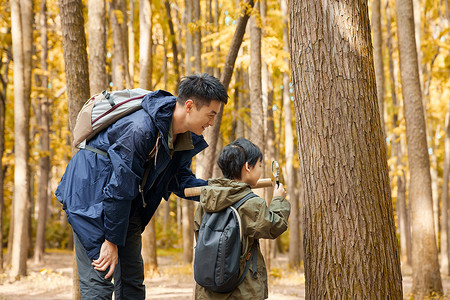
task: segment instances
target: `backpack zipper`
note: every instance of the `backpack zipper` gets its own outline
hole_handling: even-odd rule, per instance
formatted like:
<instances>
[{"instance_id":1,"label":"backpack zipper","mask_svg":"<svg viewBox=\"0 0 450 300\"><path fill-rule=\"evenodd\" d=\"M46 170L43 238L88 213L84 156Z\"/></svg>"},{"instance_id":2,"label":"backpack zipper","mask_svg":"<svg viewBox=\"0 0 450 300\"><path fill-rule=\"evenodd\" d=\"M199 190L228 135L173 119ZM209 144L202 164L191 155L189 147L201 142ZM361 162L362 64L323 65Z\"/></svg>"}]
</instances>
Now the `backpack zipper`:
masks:
<instances>
[{"instance_id":1,"label":"backpack zipper","mask_svg":"<svg viewBox=\"0 0 450 300\"><path fill-rule=\"evenodd\" d=\"M226 241L226 237L228 232L228 228L223 234L221 240L222 238L222 244L221 249L222 247L221 260L220 277L220 283L223 283L224 277L224 272L225 256L225 252L226 244L225 246Z\"/></svg>"}]
</instances>

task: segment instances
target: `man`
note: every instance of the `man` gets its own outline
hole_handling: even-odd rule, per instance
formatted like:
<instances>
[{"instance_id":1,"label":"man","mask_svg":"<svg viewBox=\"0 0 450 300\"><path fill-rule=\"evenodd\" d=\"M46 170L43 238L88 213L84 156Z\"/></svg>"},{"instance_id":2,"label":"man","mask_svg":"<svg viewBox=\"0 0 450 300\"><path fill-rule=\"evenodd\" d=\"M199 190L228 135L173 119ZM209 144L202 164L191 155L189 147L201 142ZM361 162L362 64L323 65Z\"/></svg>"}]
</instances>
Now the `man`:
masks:
<instances>
[{"instance_id":1,"label":"man","mask_svg":"<svg viewBox=\"0 0 450 300\"><path fill-rule=\"evenodd\" d=\"M163 196L167 201L172 192L184 198L184 188L206 185L205 181L195 178L190 168L191 158L208 146L201 135L206 128L213 125L222 105L227 103L228 96L224 87L217 78L207 74L186 76L180 84L177 98L162 90L151 92L143 98L141 109L118 120L88 142L89 146L105 151L109 156L103 156L88 150L80 150L69 163L55 194L63 207L73 228L82 299L111 299L114 290L115 299L145 299L145 293L143 263L141 255L141 234L156 210ZM198 201L198 196L189 199ZM114 276L114 284L110 281Z\"/></svg>"}]
</instances>

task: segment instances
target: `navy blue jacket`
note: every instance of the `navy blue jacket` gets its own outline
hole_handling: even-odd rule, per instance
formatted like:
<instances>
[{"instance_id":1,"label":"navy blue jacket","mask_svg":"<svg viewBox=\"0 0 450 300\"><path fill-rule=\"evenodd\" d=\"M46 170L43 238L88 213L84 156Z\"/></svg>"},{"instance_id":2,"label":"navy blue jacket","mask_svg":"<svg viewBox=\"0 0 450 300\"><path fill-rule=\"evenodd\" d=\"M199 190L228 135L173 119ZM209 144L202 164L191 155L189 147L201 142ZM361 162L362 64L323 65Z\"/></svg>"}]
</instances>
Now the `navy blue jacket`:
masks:
<instances>
[{"instance_id":1,"label":"navy blue jacket","mask_svg":"<svg viewBox=\"0 0 450 300\"><path fill-rule=\"evenodd\" d=\"M167 139L177 98L165 91L159 90L148 94L142 99L142 109L120 119L101 132L87 143L91 146L107 152L110 158L85 150L80 150L70 161L55 193L67 214L69 222L85 248L89 257L96 260L99 256L101 246L105 239L117 245L124 245L127 231L130 214L137 209L143 210L142 217L142 231L145 227L164 197L167 201L172 192L184 198L184 188L206 185L206 181L195 178L190 168L192 157L208 146L203 137L192 134L194 149L174 152L171 158ZM138 187L142 182L145 170L145 162L150 152L154 147L159 133L161 138L161 144L156 157L156 164L150 171L144 190L146 204L144 209L142 197ZM199 201L199 197L192 197L187 199Z\"/></svg>"}]
</instances>

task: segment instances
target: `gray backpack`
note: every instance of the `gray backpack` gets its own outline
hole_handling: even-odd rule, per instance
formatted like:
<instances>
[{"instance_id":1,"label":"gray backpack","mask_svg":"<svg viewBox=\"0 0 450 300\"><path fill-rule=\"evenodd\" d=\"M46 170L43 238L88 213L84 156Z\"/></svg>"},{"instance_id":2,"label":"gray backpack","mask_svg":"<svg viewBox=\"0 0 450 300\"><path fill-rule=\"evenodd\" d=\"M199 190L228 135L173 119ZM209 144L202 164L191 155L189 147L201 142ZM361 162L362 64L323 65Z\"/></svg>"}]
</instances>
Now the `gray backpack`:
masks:
<instances>
[{"instance_id":1,"label":"gray backpack","mask_svg":"<svg viewBox=\"0 0 450 300\"><path fill-rule=\"evenodd\" d=\"M250 265L250 259L252 256L254 277L256 274L256 256L255 252L257 243L256 241L250 252L245 255L246 265L243 274L239 277L241 255L242 249L243 229L241 225L241 220L237 210L244 202L257 195L251 192L238 202L218 212L206 212L202 218L202 220L195 249L194 270L194 276L195 280L198 284L215 292L225 293L230 292L236 288L244 279Z\"/></svg>"},{"instance_id":2,"label":"gray backpack","mask_svg":"<svg viewBox=\"0 0 450 300\"><path fill-rule=\"evenodd\" d=\"M74 136L73 145L78 148L92 150L85 144L88 141L98 133L119 119L141 108L141 104L142 100L150 91L138 88L136 89L127 89L108 93L106 90L93 96L84 104L79 113L74 127L73 136Z\"/></svg>"}]
</instances>

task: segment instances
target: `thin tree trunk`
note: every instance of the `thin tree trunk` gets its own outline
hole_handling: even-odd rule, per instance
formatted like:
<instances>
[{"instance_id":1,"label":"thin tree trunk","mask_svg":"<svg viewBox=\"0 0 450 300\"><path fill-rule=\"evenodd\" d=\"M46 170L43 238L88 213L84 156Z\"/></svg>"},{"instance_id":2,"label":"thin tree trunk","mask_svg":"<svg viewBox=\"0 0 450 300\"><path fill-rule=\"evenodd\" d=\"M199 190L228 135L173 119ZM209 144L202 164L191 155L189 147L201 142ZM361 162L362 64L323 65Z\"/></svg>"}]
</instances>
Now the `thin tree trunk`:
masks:
<instances>
[{"instance_id":1,"label":"thin tree trunk","mask_svg":"<svg viewBox=\"0 0 450 300\"><path fill-rule=\"evenodd\" d=\"M295 0L289 3L291 36L291 61L292 79L295 90L295 107L299 145L298 150L305 188L304 225L306 299L402 299L402 283L389 182L386 148L379 117L367 1L303 1Z\"/></svg>"},{"instance_id":2,"label":"thin tree trunk","mask_svg":"<svg viewBox=\"0 0 450 300\"><path fill-rule=\"evenodd\" d=\"M194 39L194 51L193 49L195 59L194 62L194 68L196 73L202 73L201 51L202 47L201 38L201 29L202 29L200 25L201 23L201 13L200 0L193 0L193 23L195 23L195 29L193 37Z\"/></svg>"},{"instance_id":3,"label":"thin tree trunk","mask_svg":"<svg viewBox=\"0 0 450 300\"><path fill-rule=\"evenodd\" d=\"M233 72L235 63L244 35L250 12L254 4L253 0L248 0L245 5L239 17L236 22L236 29L226 58L224 67L220 79L226 90L228 90ZM210 146L203 151L204 155L201 163L207 164L204 166L205 172L202 174L203 178L211 178L213 172L213 168L215 164L215 154L219 135L223 112L223 104L219 113L216 117L215 123L213 127L206 130L204 134L205 138L209 145Z\"/></svg>"},{"instance_id":4,"label":"thin tree trunk","mask_svg":"<svg viewBox=\"0 0 450 300\"><path fill-rule=\"evenodd\" d=\"M184 263L191 263L193 259L193 250L194 240L193 229L194 207L193 202L186 200L182 200L182 226L183 248L183 254L182 258ZM194 57L193 36L192 32L189 28L193 20L193 0L185 0L185 17L184 21L186 28L186 37L185 68L185 76L191 75L194 67L192 59ZM197 158L197 162L199 161Z\"/></svg>"},{"instance_id":5,"label":"thin tree trunk","mask_svg":"<svg viewBox=\"0 0 450 300\"><path fill-rule=\"evenodd\" d=\"M287 72L283 72L283 104L285 119L285 140L286 172L286 181L288 198L291 204L291 213L289 219L289 267L296 268L300 267L300 247L301 249L300 238L299 209L299 200L296 196L295 189L296 189L295 178L295 170L293 165L293 161L295 149L291 115L292 115L291 106L291 100L289 94L289 76ZM283 26L283 49L287 54L289 51L289 42L288 5L288 0L281 0L280 2L281 14L283 17L284 28ZM287 58L285 62L288 67L289 62Z\"/></svg>"},{"instance_id":6,"label":"thin tree trunk","mask_svg":"<svg viewBox=\"0 0 450 300\"><path fill-rule=\"evenodd\" d=\"M106 44L107 40L106 23L105 13L106 9L105 0L88 0L88 18L89 20L88 25L89 37L88 41L89 45L89 73L90 91L94 94L99 93L108 88L106 66Z\"/></svg>"},{"instance_id":7,"label":"thin tree trunk","mask_svg":"<svg viewBox=\"0 0 450 300\"><path fill-rule=\"evenodd\" d=\"M156 213L151 219L149 223L142 234L142 254L144 262L144 267L145 273L149 273L156 272L158 268L157 256L156 249L156 217Z\"/></svg>"},{"instance_id":8,"label":"thin tree trunk","mask_svg":"<svg viewBox=\"0 0 450 300\"><path fill-rule=\"evenodd\" d=\"M4 152L5 146L5 124L6 106L7 86L9 81L8 76L9 67L11 59L10 50L11 52L11 46L9 46L9 50L3 50L6 55L6 61L3 65L3 59L1 59L0 64L0 70L2 70L1 80L0 103L0 249L3 249L3 222L4 200L4 181L6 169L6 166L3 166L2 160ZM4 260L3 251L0 251L0 272L3 272ZM8 32L12 31L8 27ZM10 223L12 222L10 219Z\"/></svg>"},{"instance_id":9,"label":"thin tree trunk","mask_svg":"<svg viewBox=\"0 0 450 300\"><path fill-rule=\"evenodd\" d=\"M193 201L187 200L181 200L182 210L182 224L183 246L183 252L182 259L184 263L191 263L193 259L193 250L194 242L193 244L194 236L193 224L194 210L194 205Z\"/></svg>"},{"instance_id":10,"label":"thin tree trunk","mask_svg":"<svg viewBox=\"0 0 450 300\"><path fill-rule=\"evenodd\" d=\"M40 79L41 87L43 92L40 101L41 118L40 123L41 128L40 139L40 149L43 155L40 159L38 172L39 176L38 201L38 216L36 234L36 240L34 252L34 259L35 263L43 263L45 244L45 232L48 206L48 190L50 170L50 150L49 127L50 123L49 119L50 115L49 109L48 88L48 65L47 60L48 56L47 33L47 9L46 0L42 0L41 4L40 21L41 53L40 57L41 63L41 69L44 73Z\"/></svg>"},{"instance_id":11,"label":"thin tree trunk","mask_svg":"<svg viewBox=\"0 0 450 300\"><path fill-rule=\"evenodd\" d=\"M129 72L131 83L132 84L128 87L133 89L134 85L134 76L135 54L135 33L134 29L135 9L135 0L130 0L129 3L130 11L129 9L128 28L128 49L129 55L128 59L129 65Z\"/></svg>"},{"instance_id":12,"label":"thin tree trunk","mask_svg":"<svg viewBox=\"0 0 450 300\"><path fill-rule=\"evenodd\" d=\"M404 107L406 123L406 132L408 152L408 159L410 170L410 190L412 225L412 239L413 293L420 298L434 292L442 294L442 284L439 270L437 244L434 229L430 166L427 143L426 128L419 75L413 17L413 6L411 0L396 0L399 43L401 80L404 99Z\"/></svg>"},{"instance_id":13,"label":"thin tree trunk","mask_svg":"<svg viewBox=\"0 0 450 300\"><path fill-rule=\"evenodd\" d=\"M112 0L110 3L110 20L112 29L113 41L112 71L112 80L115 88L118 90L124 89L124 83L128 87L131 85L128 67L128 42L126 24L127 24L126 9L126 4L125 0Z\"/></svg>"},{"instance_id":14,"label":"thin tree trunk","mask_svg":"<svg viewBox=\"0 0 450 300\"><path fill-rule=\"evenodd\" d=\"M81 0L59 0L61 20L63 49L65 69L69 115L69 128L72 133L74 127L77 115L84 102L90 97L88 62L86 48L86 39L84 31L84 20ZM73 279L73 290L72 299L80 299L79 283L75 257L74 256ZM72 154L76 152L76 148L72 148Z\"/></svg>"},{"instance_id":15,"label":"thin tree trunk","mask_svg":"<svg viewBox=\"0 0 450 300\"><path fill-rule=\"evenodd\" d=\"M164 3L168 20L168 22L170 34L169 40L171 41L172 46L173 58L173 62L175 71L176 79L176 84L178 87L178 85L180 81L180 69L178 59L178 51L176 41L176 37L174 29L173 22L171 17L171 13L170 4L168 0L166 0Z\"/></svg>"},{"instance_id":16,"label":"thin tree trunk","mask_svg":"<svg viewBox=\"0 0 450 300\"><path fill-rule=\"evenodd\" d=\"M193 0L184 0L185 6L184 24L186 29L185 36L186 43L185 48L186 46L185 53L185 75L188 76L192 74L194 70L193 69L194 67L192 59L194 58L194 47L193 34L190 27L193 20Z\"/></svg>"},{"instance_id":17,"label":"thin tree trunk","mask_svg":"<svg viewBox=\"0 0 450 300\"><path fill-rule=\"evenodd\" d=\"M15 141L14 145L15 151L14 194L14 234L12 248L11 267L11 275L17 279L22 276L26 275L27 268L28 234L30 194L29 195L30 181L30 175L28 166L29 152L29 132L31 77L31 62L32 22L33 18L32 13L32 3L24 0L11 0L12 48L13 46L14 72L14 127Z\"/></svg>"},{"instance_id":18,"label":"thin tree trunk","mask_svg":"<svg viewBox=\"0 0 450 300\"><path fill-rule=\"evenodd\" d=\"M448 104L448 111L446 115L445 126L445 154L443 170L444 170L443 178L442 197L442 224L440 233L441 237L441 268L442 272L446 275L450 275L450 267L449 263L450 251L450 245L448 237L449 231L449 216L448 212L449 194L448 192L449 188L450 148L450 101Z\"/></svg>"},{"instance_id":19,"label":"thin tree trunk","mask_svg":"<svg viewBox=\"0 0 450 300\"><path fill-rule=\"evenodd\" d=\"M377 95L382 128L384 136L386 136L386 133L384 117L384 104L385 82L384 69L382 48L383 44L381 18L381 0L372 0L372 22L374 54L374 62L376 79L377 91Z\"/></svg>"},{"instance_id":20,"label":"thin tree trunk","mask_svg":"<svg viewBox=\"0 0 450 300\"><path fill-rule=\"evenodd\" d=\"M140 69L139 86L144 89L150 90L152 87L152 50L153 46L152 31L152 11L151 4L150 0L139 0L140 10L139 9L140 31L140 36L139 49L140 53L139 58Z\"/></svg>"},{"instance_id":21,"label":"thin tree trunk","mask_svg":"<svg viewBox=\"0 0 450 300\"><path fill-rule=\"evenodd\" d=\"M397 156L396 166L397 170L401 170L401 175L397 176L397 197L398 221L400 232L400 241L401 259L402 263L411 266L412 261L411 244L411 229L408 210L406 202L406 179L403 168L402 158L403 154L401 141L396 141L400 138L396 135L394 135L393 142L393 149L392 153ZM399 126L398 121L398 115L400 107L397 96L397 78L396 74L398 73L394 68L393 53L390 9L389 5L389 1L386 1L386 7L385 7L387 23L386 22L387 36L387 44L389 56L390 84L394 109L393 122L394 127Z\"/></svg>"}]
</instances>

